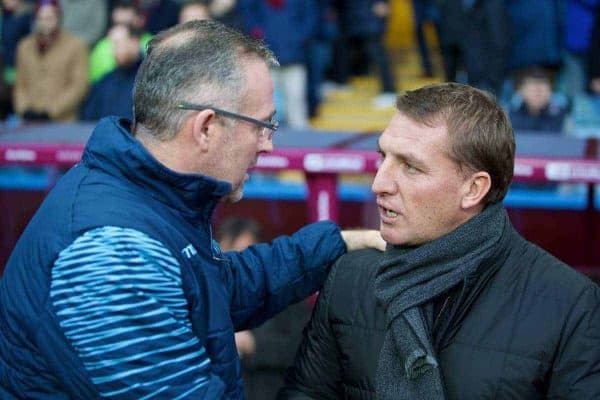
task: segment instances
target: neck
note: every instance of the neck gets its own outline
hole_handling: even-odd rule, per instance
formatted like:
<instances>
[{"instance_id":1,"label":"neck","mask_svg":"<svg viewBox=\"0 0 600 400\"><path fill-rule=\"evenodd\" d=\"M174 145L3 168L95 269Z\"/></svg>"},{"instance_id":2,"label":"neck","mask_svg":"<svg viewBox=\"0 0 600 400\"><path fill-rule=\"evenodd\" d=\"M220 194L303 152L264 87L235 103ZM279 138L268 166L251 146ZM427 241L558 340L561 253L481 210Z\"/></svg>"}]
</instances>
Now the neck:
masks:
<instances>
[{"instance_id":1,"label":"neck","mask_svg":"<svg viewBox=\"0 0 600 400\"><path fill-rule=\"evenodd\" d=\"M190 151L182 144L178 134L173 139L165 140L161 140L157 139L149 132L145 128L140 129L136 129L136 138L146 149L150 154L166 167L176 172L185 174L190 173L197 173L196 165L190 156Z\"/></svg>"}]
</instances>

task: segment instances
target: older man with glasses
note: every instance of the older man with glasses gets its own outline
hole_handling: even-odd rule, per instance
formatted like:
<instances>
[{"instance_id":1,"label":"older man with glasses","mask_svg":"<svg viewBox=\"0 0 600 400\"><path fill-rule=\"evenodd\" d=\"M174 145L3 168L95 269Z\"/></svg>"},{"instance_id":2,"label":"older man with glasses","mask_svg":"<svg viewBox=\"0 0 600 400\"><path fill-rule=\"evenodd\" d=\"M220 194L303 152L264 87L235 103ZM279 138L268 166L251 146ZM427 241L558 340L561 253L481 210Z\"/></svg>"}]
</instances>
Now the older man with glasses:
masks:
<instances>
[{"instance_id":1,"label":"older man with glasses","mask_svg":"<svg viewBox=\"0 0 600 400\"><path fill-rule=\"evenodd\" d=\"M342 232L330 221L309 225L291 236L276 239L270 244L258 244L242 252L222 252L211 236L211 213L219 201L239 201L248 173L260 154L273 151L272 134L277 128L269 69L277 63L267 47L213 21L192 21L158 34L151 42L134 84L134 123L113 117L100 121L88 143L81 162L59 181L30 223L11 256L0 285L0 398L163 398L230 399L243 398L240 364L234 341L234 331L255 327L287 306L320 288L332 262L346 251L364 245L383 245L380 235L372 231Z\"/></svg>"}]
</instances>

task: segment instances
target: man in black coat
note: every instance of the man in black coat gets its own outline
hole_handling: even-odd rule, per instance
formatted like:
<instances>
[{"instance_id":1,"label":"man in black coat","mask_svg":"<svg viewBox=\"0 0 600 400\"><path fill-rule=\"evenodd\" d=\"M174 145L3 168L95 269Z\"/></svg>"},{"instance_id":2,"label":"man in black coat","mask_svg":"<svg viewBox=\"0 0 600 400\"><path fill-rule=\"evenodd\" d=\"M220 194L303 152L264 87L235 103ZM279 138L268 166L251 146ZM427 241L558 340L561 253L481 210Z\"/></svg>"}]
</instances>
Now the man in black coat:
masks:
<instances>
[{"instance_id":1,"label":"man in black coat","mask_svg":"<svg viewBox=\"0 0 600 400\"><path fill-rule=\"evenodd\" d=\"M512 226L502 203L513 175L515 144L512 128L504 111L486 93L465 85L446 83L409 91L399 97L397 113L379 139L378 146L383 159L372 186L380 213L382 237L389 243L385 253L358 251L340 258L329 275L280 398L285 399L526 399L558 398L565 399L600 399L600 287L519 235Z\"/></svg>"}]
</instances>

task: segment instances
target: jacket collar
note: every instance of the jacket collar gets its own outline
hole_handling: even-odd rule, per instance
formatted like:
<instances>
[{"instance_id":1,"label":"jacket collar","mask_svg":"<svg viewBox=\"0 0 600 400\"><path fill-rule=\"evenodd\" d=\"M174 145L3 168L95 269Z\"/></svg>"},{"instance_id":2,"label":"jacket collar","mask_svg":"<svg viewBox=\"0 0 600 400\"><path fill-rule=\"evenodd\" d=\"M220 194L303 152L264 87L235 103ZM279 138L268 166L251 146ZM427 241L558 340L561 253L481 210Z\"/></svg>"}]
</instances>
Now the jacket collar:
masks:
<instances>
[{"instance_id":1,"label":"jacket collar","mask_svg":"<svg viewBox=\"0 0 600 400\"><path fill-rule=\"evenodd\" d=\"M201 219L209 220L215 207L221 199L231 191L231 184L208 176L197 174L182 174L169 169L152 156L146 149L130 132L131 122L125 119L120 119L116 117L108 117L99 121L88 142L82 158L83 163L92 168L96 168L121 179L125 179L159 201L178 210L187 219L197 222Z\"/></svg>"}]
</instances>

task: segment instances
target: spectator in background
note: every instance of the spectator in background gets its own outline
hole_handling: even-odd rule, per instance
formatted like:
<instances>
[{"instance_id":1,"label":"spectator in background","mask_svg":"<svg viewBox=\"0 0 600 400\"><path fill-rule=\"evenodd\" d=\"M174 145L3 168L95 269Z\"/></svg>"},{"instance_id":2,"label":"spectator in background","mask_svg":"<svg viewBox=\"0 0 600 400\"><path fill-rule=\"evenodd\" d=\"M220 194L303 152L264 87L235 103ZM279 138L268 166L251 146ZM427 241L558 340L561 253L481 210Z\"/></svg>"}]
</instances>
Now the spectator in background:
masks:
<instances>
[{"instance_id":1,"label":"spectator in background","mask_svg":"<svg viewBox=\"0 0 600 400\"><path fill-rule=\"evenodd\" d=\"M0 52L2 55L4 63L4 71L3 78L4 82L10 86L14 85L15 77L15 63L17 47L19 41L30 33L33 21L33 15L31 5L27 2L23 0L2 0L2 14L0 23L1 27L0 38Z\"/></svg>"},{"instance_id":2,"label":"spectator in background","mask_svg":"<svg viewBox=\"0 0 600 400\"><path fill-rule=\"evenodd\" d=\"M243 30L243 25L240 17L239 8L239 2L236 0L208 0L209 5L211 14L213 18L229 26L239 30Z\"/></svg>"},{"instance_id":3,"label":"spectator in background","mask_svg":"<svg viewBox=\"0 0 600 400\"><path fill-rule=\"evenodd\" d=\"M273 73L276 90L280 90L283 96L285 104L285 112L284 119L287 125L292 128L301 129L308 127L307 83L306 54L308 47L316 32L318 20L318 8L316 0L241 0L244 22L250 35L255 38L263 39L274 52L280 63L281 67Z\"/></svg>"},{"instance_id":4,"label":"spectator in background","mask_svg":"<svg viewBox=\"0 0 600 400\"><path fill-rule=\"evenodd\" d=\"M425 27L427 22L430 22L435 28L439 36L439 13L435 3L431 0L412 0L413 12L413 17L415 32L415 36L417 40L423 75L426 77L433 77L433 68L429 48L425 34Z\"/></svg>"},{"instance_id":5,"label":"spectator in background","mask_svg":"<svg viewBox=\"0 0 600 400\"><path fill-rule=\"evenodd\" d=\"M557 71L561 62L562 41L561 32L561 8L563 0L538 0L533 8L531 0L509 0L507 4L510 26L510 47L507 68L512 71L538 66Z\"/></svg>"},{"instance_id":6,"label":"spectator in background","mask_svg":"<svg viewBox=\"0 0 600 400\"><path fill-rule=\"evenodd\" d=\"M12 97L11 89L7 82L0 79L0 121L4 121L11 114L12 110L12 102L11 95ZM4 71L4 66L2 57L0 52L0 71Z\"/></svg>"},{"instance_id":7,"label":"spectator in background","mask_svg":"<svg viewBox=\"0 0 600 400\"><path fill-rule=\"evenodd\" d=\"M595 17L595 22L588 51L588 71L587 88L589 92L596 96L600 96L600 10L598 10Z\"/></svg>"},{"instance_id":8,"label":"spectator in background","mask_svg":"<svg viewBox=\"0 0 600 400\"><path fill-rule=\"evenodd\" d=\"M114 54L114 48L112 42L108 37L103 37L96 45L93 49L90 56L90 61L89 78L92 83L96 83L107 74L114 70L117 66L116 60ZM136 0L117 0L114 4L111 14L111 26L118 25L130 25L138 29L143 29L144 23L144 19L138 9ZM149 33L145 32L141 34L140 43L140 51L145 55L147 44L153 36Z\"/></svg>"},{"instance_id":9,"label":"spectator in background","mask_svg":"<svg viewBox=\"0 0 600 400\"><path fill-rule=\"evenodd\" d=\"M320 0L317 5L318 9L318 21L316 33L309 45L307 57L307 97L309 113L309 117L315 117L321 100L321 95L320 91L321 85L324 81L327 68L330 66L333 56L333 43L337 35L337 27L335 11L330 0Z\"/></svg>"},{"instance_id":10,"label":"spectator in background","mask_svg":"<svg viewBox=\"0 0 600 400\"><path fill-rule=\"evenodd\" d=\"M388 0L333 0L334 6L338 15L340 33L339 40L336 46L335 73L337 83L346 84L350 76L351 66L351 49L358 45L366 49L368 58L367 63L375 63L378 68L381 95L374 99L374 105L380 107L393 107L395 99L395 84L387 53L383 43L383 36L385 31L387 18L390 12Z\"/></svg>"},{"instance_id":11,"label":"spectator in background","mask_svg":"<svg viewBox=\"0 0 600 400\"><path fill-rule=\"evenodd\" d=\"M62 12L62 25L63 29L77 37L85 43L91 49L98 40L104 35L108 21L108 6L106 0L60 0Z\"/></svg>"},{"instance_id":12,"label":"spectator in background","mask_svg":"<svg viewBox=\"0 0 600 400\"><path fill-rule=\"evenodd\" d=\"M564 63L564 69L563 73L565 89L566 93L572 98L583 93L585 89L585 83L587 79L586 64L586 60L591 41L592 32L597 11L600 10L600 0L567 0L566 3L564 35L564 39L566 50L563 61Z\"/></svg>"},{"instance_id":13,"label":"spectator in background","mask_svg":"<svg viewBox=\"0 0 600 400\"><path fill-rule=\"evenodd\" d=\"M600 125L600 8L596 13L594 29L593 29L588 50L587 58L587 65L586 90L580 95L576 96L573 100L573 110L572 114L573 128L574 133L579 136L589 137L600 137L599 129Z\"/></svg>"},{"instance_id":14,"label":"spectator in background","mask_svg":"<svg viewBox=\"0 0 600 400\"><path fill-rule=\"evenodd\" d=\"M183 23L194 20L200 20L211 19L210 10L205 0L192 0L184 3L181 7L178 20L180 24Z\"/></svg>"},{"instance_id":15,"label":"spectator in background","mask_svg":"<svg viewBox=\"0 0 600 400\"><path fill-rule=\"evenodd\" d=\"M142 53L140 49L140 40L142 33L139 28L128 25L114 25L109 32L108 36L114 50L114 56L116 63L116 69L106 75L98 82L94 84L87 99L82 108L81 119L86 120L98 120L103 117L113 115L133 119L133 108L132 93L136 74L142 58Z\"/></svg>"},{"instance_id":16,"label":"spectator in background","mask_svg":"<svg viewBox=\"0 0 600 400\"><path fill-rule=\"evenodd\" d=\"M462 6L462 0L438 0L438 4L440 12L439 33L440 47L445 77L446 81L453 82L458 81L458 74L460 70L464 69L464 62L463 45L465 25L465 18Z\"/></svg>"},{"instance_id":17,"label":"spectator in background","mask_svg":"<svg viewBox=\"0 0 600 400\"><path fill-rule=\"evenodd\" d=\"M261 241L262 231L260 225L255 221L249 218L233 217L229 217L222 222L217 229L216 234L216 239L218 242L222 251L240 251L244 250L250 246Z\"/></svg>"},{"instance_id":18,"label":"spectator in background","mask_svg":"<svg viewBox=\"0 0 600 400\"><path fill-rule=\"evenodd\" d=\"M461 0L461 6L464 12L464 36L462 40L462 50L468 83L474 86L491 92L498 95L505 79L508 51L510 43L510 27L507 8L505 0Z\"/></svg>"},{"instance_id":19,"label":"spectator in background","mask_svg":"<svg viewBox=\"0 0 600 400\"><path fill-rule=\"evenodd\" d=\"M538 67L534 67L523 70L518 74L516 82L516 94L511 102L509 112L510 117L513 128L517 131L539 131L549 133L559 133L563 132L564 125L568 110L568 105L561 96L553 96L553 84L551 74L545 69Z\"/></svg>"},{"instance_id":20,"label":"spectator in background","mask_svg":"<svg viewBox=\"0 0 600 400\"><path fill-rule=\"evenodd\" d=\"M60 27L60 8L57 0L43 0L38 2L35 17L35 27L33 33L22 40L18 47L17 56L17 73L14 90L14 105L16 113L26 120L41 120L70 121L76 118L79 108L88 90L87 72L88 68L88 52L85 44L69 33L64 31Z\"/></svg>"},{"instance_id":21,"label":"spectator in background","mask_svg":"<svg viewBox=\"0 0 600 400\"><path fill-rule=\"evenodd\" d=\"M138 0L140 11L144 17L146 31L153 35L161 31L176 25L178 22L180 7L179 3L173 0Z\"/></svg>"},{"instance_id":22,"label":"spectator in background","mask_svg":"<svg viewBox=\"0 0 600 400\"><path fill-rule=\"evenodd\" d=\"M237 348L241 358L244 382L244 391L247 400L275 400L278 389L284 384L284 375L287 368L293 361L295 353L302 336L302 331L309 319L312 307L307 300L290 306L277 316L251 331L242 331L235 334ZM241 251L261 240L261 228L254 220L236 217L232 217L223 221L218 228L216 237L223 251Z\"/></svg>"},{"instance_id":23,"label":"spectator in background","mask_svg":"<svg viewBox=\"0 0 600 400\"><path fill-rule=\"evenodd\" d=\"M111 10L111 25L124 24L132 25L141 28L143 28L145 24L145 20L139 9L137 0L114 0Z\"/></svg>"}]
</instances>

